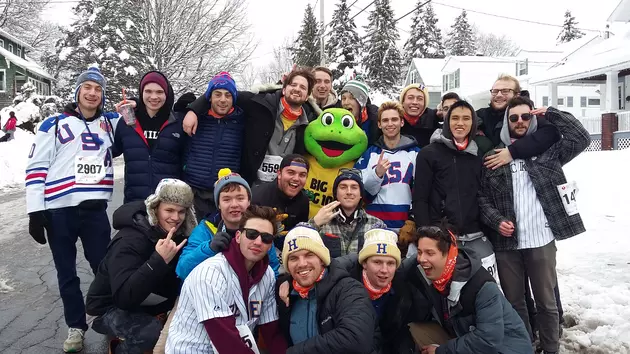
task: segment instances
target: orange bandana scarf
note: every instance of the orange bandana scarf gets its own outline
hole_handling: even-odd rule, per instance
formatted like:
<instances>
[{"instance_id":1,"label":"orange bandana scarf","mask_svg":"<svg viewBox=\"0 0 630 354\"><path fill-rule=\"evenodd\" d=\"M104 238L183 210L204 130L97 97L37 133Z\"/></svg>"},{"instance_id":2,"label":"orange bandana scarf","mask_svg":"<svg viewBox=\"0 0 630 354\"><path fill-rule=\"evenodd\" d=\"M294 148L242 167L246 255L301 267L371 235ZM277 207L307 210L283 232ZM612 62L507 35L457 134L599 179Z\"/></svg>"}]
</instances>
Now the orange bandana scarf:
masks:
<instances>
[{"instance_id":1,"label":"orange bandana scarf","mask_svg":"<svg viewBox=\"0 0 630 354\"><path fill-rule=\"evenodd\" d=\"M453 141L457 149L457 150L462 151L466 149L469 143L469 141L468 136L463 143L459 143L453 139Z\"/></svg>"},{"instance_id":2,"label":"orange bandana scarf","mask_svg":"<svg viewBox=\"0 0 630 354\"><path fill-rule=\"evenodd\" d=\"M450 281L453 275L456 265L456 261L458 254L457 241L453 233L449 229L449 235L450 233L452 243L449 250L446 263L443 271L439 279L433 281L433 286L442 294L445 290L447 285Z\"/></svg>"},{"instance_id":3,"label":"orange bandana scarf","mask_svg":"<svg viewBox=\"0 0 630 354\"><path fill-rule=\"evenodd\" d=\"M324 276L325 272L325 268L324 268L314 284L309 287L303 287L298 284L296 280L293 280L293 287L300 296L300 297L304 299L308 298L308 294L313 287L314 287L315 283L319 282Z\"/></svg>"},{"instance_id":4,"label":"orange bandana scarf","mask_svg":"<svg viewBox=\"0 0 630 354\"><path fill-rule=\"evenodd\" d=\"M299 111L295 112L291 110L291 107L286 100L284 96L281 99L281 103L283 106L283 110L282 114L286 119L294 121L298 119L302 114L303 113L303 109L304 108L300 107Z\"/></svg>"},{"instance_id":5,"label":"orange bandana scarf","mask_svg":"<svg viewBox=\"0 0 630 354\"><path fill-rule=\"evenodd\" d=\"M368 108L364 107L361 112L361 124L363 124L368 118L368 114L367 109Z\"/></svg>"},{"instance_id":6,"label":"orange bandana scarf","mask_svg":"<svg viewBox=\"0 0 630 354\"><path fill-rule=\"evenodd\" d=\"M224 117L230 114L234 111L234 107L232 107L228 113L224 115L220 115L216 113L212 110L212 108L208 111L208 115L213 116L211 117L217 118L219 119Z\"/></svg>"},{"instance_id":7,"label":"orange bandana scarf","mask_svg":"<svg viewBox=\"0 0 630 354\"><path fill-rule=\"evenodd\" d=\"M385 287L379 290L378 290L372 286L368 278L365 269L362 274L362 277L364 286L368 292L371 300L375 300L378 299L391 290L391 286L392 286L391 282Z\"/></svg>"},{"instance_id":8,"label":"orange bandana scarf","mask_svg":"<svg viewBox=\"0 0 630 354\"><path fill-rule=\"evenodd\" d=\"M410 125L415 126L419 120L420 118L420 116L416 116L416 117L408 115L407 113L404 113L404 117L405 119Z\"/></svg>"}]
</instances>

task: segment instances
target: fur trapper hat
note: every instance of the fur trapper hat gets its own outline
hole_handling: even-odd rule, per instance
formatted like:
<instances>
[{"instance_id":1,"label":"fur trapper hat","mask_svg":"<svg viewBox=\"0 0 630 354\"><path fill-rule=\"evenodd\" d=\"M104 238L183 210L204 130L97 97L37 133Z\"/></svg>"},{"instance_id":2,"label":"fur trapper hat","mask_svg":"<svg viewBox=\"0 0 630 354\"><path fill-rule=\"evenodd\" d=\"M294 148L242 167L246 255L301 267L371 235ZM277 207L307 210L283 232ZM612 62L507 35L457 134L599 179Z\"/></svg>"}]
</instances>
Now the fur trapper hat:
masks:
<instances>
[{"instance_id":1,"label":"fur trapper hat","mask_svg":"<svg viewBox=\"0 0 630 354\"><path fill-rule=\"evenodd\" d=\"M172 178L165 178L160 181L154 193L149 196L145 201L149 223L153 226L158 225L157 208L160 202L172 203L186 208L185 219L177 233L182 233L185 237L189 237L193 230L197 225L193 204L194 195L191 187L181 180Z\"/></svg>"}]
</instances>

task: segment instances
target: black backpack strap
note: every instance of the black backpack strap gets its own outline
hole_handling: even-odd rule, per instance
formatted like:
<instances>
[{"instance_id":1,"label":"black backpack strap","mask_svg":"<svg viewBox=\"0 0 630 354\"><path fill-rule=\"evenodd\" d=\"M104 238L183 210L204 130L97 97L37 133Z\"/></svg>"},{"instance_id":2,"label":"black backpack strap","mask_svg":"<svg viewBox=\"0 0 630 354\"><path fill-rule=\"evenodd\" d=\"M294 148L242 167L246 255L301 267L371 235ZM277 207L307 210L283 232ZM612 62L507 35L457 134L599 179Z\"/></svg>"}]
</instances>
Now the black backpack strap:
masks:
<instances>
[{"instance_id":1,"label":"black backpack strap","mask_svg":"<svg viewBox=\"0 0 630 354\"><path fill-rule=\"evenodd\" d=\"M462 310L459 315L462 316L475 315L476 311L475 304L477 294L481 288L486 283L491 282L495 282L495 280L488 272L485 268L481 267L479 269L461 290L459 301L461 306L462 306Z\"/></svg>"}]
</instances>

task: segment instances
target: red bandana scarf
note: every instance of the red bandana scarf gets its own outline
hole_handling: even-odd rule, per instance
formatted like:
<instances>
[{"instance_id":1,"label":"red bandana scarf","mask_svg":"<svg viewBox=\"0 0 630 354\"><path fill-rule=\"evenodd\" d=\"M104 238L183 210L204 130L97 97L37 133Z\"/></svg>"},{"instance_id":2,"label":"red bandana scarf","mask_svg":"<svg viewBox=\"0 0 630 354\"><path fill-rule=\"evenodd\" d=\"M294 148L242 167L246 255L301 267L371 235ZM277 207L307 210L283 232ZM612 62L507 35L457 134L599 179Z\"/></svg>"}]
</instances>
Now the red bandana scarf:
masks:
<instances>
[{"instance_id":1,"label":"red bandana scarf","mask_svg":"<svg viewBox=\"0 0 630 354\"><path fill-rule=\"evenodd\" d=\"M314 287L315 283L319 282L324 276L325 270L325 268L324 268L314 284L309 287L303 287L298 284L296 280L293 280L293 287L300 296L301 298L306 299L308 296L308 294L313 287Z\"/></svg>"},{"instance_id":2,"label":"red bandana scarf","mask_svg":"<svg viewBox=\"0 0 630 354\"><path fill-rule=\"evenodd\" d=\"M458 151L462 151L466 149L469 143L469 141L468 136L463 143L459 143L453 139L453 141Z\"/></svg>"},{"instance_id":3,"label":"red bandana scarf","mask_svg":"<svg viewBox=\"0 0 630 354\"><path fill-rule=\"evenodd\" d=\"M415 126L418 121L420 118L420 116L411 116L406 113L404 113L404 117L405 119L411 126Z\"/></svg>"},{"instance_id":4,"label":"red bandana scarf","mask_svg":"<svg viewBox=\"0 0 630 354\"><path fill-rule=\"evenodd\" d=\"M458 253L457 241L453 233L449 229L449 235L450 233L452 243L449 250L446 263L443 271L439 279L433 281L433 285L440 293L444 293L447 285L451 280L456 266L456 261Z\"/></svg>"},{"instance_id":5,"label":"red bandana scarf","mask_svg":"<svg viewBox=\"0 0 630 354\"><path fill-rule=\"evenodd\" d=\"M380 298L383 295L390 291L392 285L391 282L385 287L379 290L373 287L370 282L367 276L367 274L365 270L363 270L362 277L364 286L368 292L371 300L375 300Z\"/></svg>"},{"instance_id":6,"label":"red bandana scarf","mask_svg":"<svg viewBox=\"0 0 630 354\"><path fill-rule=\"evenodd\" d=\"M286 100L284 96L281 99L281 103L283 106L283 110L282 115L289 120L294 121L298 119L302 114L303 113L303 109L304 108L300 107L299 111L296 112L292 111L290 106Z\"/></svg>"}]
</instances>

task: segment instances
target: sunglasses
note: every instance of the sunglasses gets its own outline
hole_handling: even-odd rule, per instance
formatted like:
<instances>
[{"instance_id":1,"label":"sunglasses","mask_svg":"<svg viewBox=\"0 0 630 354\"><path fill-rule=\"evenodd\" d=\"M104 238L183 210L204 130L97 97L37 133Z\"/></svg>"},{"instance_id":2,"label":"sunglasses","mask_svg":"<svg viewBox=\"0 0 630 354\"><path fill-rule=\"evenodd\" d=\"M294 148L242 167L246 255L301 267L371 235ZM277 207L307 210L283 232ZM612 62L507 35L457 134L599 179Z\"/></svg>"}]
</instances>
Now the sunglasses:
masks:
<instances>
[{"instance_id":1,"label":"sunglasses","mask_svg":"<svg viewBox=\"0 0 630 354\"><path fill-rule=\"evenodd\" d=\"M340 168L339 171L338 175L348 174L352 174L357 175L362 178L362 174L361 170L354 168Z\"/></svg>"},{"instance_id":2,"label":"sunglasses","mask_svg":"<svg viewBox=\"0 0 630 354\"><path fill-rule=\"evenodd\" d=\"M246 238L253 241L257 239L259 235L260 236L263 243L267 244L271 244L273 242L274 236L272 234L264 232L259 232L258 230L252 229L244 228L242 232L245 234Z\"/></svg>"},{"instance_id":3,"label":"sunglasses","mask_svg":"<svg viewBox=\"0 0 630 354\"><path fill-rule=\"evenodd\" d=\"M528 121L534 116L530 113L524 113L519 116L518 114L513 114L508 117L508 118L512 123L516 123L519 119L520 118L524 121Z\"/></svg>"}]
</instances>

